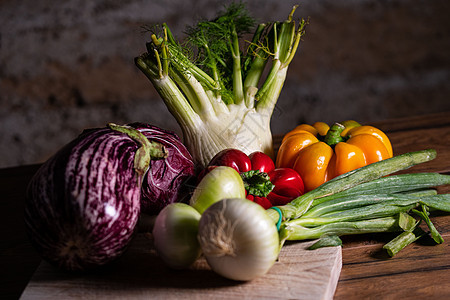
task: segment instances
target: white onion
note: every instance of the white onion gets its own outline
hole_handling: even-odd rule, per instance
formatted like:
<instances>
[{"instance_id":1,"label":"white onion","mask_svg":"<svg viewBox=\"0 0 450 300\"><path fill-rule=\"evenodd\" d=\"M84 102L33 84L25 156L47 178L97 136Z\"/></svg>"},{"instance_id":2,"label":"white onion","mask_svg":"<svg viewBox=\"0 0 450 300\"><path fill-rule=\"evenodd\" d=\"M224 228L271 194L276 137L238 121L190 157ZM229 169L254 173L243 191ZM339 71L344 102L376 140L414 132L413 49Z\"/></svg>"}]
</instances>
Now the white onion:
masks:
<instances>
[{"instance_id":1,"label":"white onion","mask_svg":"<svg viewBox=\"0 0 450 300\"><path fill-rule=\"evenodd\" d=\"M245 199L235 198L223 200L215 203L208 208L202 215L199 225L199 230L198 235L200 244L203 253L212 270L222 276L232 280L247 281L266 274L276 261L279 253L279 239L277 230L275 224L260 205Z\"/></svg>"},{"instance_id":2,"label":"white onion","mask_svg":"<svg viewBox=\"0 0 450 300\"><path fill-rule=\"evenodd\" d=\"M169 267L176 269L183 269L188 267L199 258L201 251L197 238L199 220L201 215L195 208L183 203L172 203L165 207L157 216L153 229L154 245L158 254Z\"/></svg>"}]
</instances>

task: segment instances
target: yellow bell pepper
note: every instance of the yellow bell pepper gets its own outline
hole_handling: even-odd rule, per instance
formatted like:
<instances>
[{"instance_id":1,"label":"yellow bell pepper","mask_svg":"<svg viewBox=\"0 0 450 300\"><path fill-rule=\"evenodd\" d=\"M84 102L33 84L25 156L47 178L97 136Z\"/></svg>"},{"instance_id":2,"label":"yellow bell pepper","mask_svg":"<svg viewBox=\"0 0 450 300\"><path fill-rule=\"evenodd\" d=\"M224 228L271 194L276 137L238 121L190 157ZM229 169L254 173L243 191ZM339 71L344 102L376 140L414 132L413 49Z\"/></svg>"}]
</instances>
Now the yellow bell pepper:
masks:
<instances>
[{"instance_id":1,"label":"yellow bell pepper","mask_svg":"<svg viewBox=\"0 0 450 300\"><path fill-rule=\"evenodd\" d=\"M393 153L392 146L388 138L385 133L375 127L366 125L362 126L358 122L350 120L340 123L335 123L331 127L323 122L317 122L313 125L303 124L298 126L284 136L277 154L276 163L277 168L287 167L292 168L298 172L304 181L305 187L305 191L309 191L317 187L327 181L335 177L363 166L392 157Z\"/></svg>"}]
</instances>

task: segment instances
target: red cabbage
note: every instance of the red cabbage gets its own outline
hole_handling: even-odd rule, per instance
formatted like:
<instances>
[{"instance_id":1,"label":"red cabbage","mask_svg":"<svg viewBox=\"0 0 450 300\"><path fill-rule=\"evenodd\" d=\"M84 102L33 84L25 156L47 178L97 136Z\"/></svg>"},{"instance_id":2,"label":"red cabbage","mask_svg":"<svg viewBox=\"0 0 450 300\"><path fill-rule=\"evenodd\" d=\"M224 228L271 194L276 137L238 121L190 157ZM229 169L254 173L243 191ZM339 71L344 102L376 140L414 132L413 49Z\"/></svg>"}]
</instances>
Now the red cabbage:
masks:
<instances>
[{"instance_id":1,"label":"red cabbage","mask_svg":"<svg viewBox=\"0 0 450 300\"><path fill-rule=\"evenodd\" d=\"M193 186L195 170L193 160L191 155L185 146L181 141L177 134L171 131L162 129L158 127L143 123L133 123L127 125L139 130L150 140L162 144L168 153L167 158L162 160L151 160L149 171L145 174L142 186L141 201L141 211L151 215L156 215L166 206L171 203L177 202L181 202L185 203L189 201L190 193Z\"/></svg>"}]
</instances>

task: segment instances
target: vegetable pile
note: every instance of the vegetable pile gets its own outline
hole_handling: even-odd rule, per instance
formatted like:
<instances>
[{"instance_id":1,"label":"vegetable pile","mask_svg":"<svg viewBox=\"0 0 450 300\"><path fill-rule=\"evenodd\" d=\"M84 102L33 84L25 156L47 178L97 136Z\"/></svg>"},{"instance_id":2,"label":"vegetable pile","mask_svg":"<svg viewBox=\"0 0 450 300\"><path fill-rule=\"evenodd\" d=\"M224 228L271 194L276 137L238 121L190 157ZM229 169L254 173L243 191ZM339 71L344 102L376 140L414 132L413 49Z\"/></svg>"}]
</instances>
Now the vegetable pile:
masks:
<instances>
[{"instance_id":1,"label":"vegetable pile","mask_svg":"<svg viewBox=\"0 0 450 300\"><path fill-rule=\"evenodd\" d=\"M122 255L131 241L137 226L141 210L149 207L148 194L152 197L153 208L162 206L175 201L183 201L182 197L173 198L168 196L186 189L185 183L177 179L189 173L193 163L189 156L180 156L176 149L182 153L188 153L183 144L176 144L177 137L172 133L143 124L132 124L128 127L110 124L105 128L98 128L86 130L54 155L42 165L29 184L25 206L25 219L26 229L31 241L40 255L51 263L67 270L83 270L97 267L109 263ZM155 192L161 187L160 171L165 171L162 187L172 185L172 191L163 197ZM157 133L166 135L160 144ZM147 132L151 127L153 131L150 138ZM170 172L171 165L178 173ZM160 170L169 167L169 171Z\"/></svg>"},{"instance_id":2,"label":"vegetable pile","mask_svg":"<svg viewBox=\"0 0 450 300\"><path fill-rule=\"evenodd\" d=\"M430 149L400 155L353 170L329 181L280 208L284 221L280 233L283 240L297 240L325 238L318 242L320 246L337 245L341 243L337 236L373 232L379 232L402 231L417 238L424 234L411 214L416 215L428 225L432 237L438 243L442 243L443 239L437 231L428 217L429 210L440 210L450 212L450 194L438 195L433 187L450 183L450 176L435 173L410 174L385 176L421 163L434 159L436 155L435 150ZM391 256L415 240L399 238L385 246ZM279 217L272 212L268 212L274 221ZM397 250L392 252L393 244Z\"/></svg>"},{"instance_id":3,"label":"vegetable pile","mask_svg":"<svg viewBox=\"0 0 450 300\"><path fill-rule=\"evenodd\" d=\"M218 166L227 166L232 168L239 172L243 181L246 192L246 199L250 200L261 205L262 207L267 209L275 205L281 205L286 204L304 193L304 186L303 181L299 174L294 170L290 168L275 168L275 164L271 158L262 152L254 152L248 156L242 151L235 149L225 149L214 156L208 166L203 172L207 172L212 169Z\"/></svg>"},{"instance_id":4,"label":"vegetable pile","mask_svg":"<svg viewBox=\"0 0 450 300\"><path fill-rule=\"evenodd\" d=\"M310 249L343 244L339 236L377 232L398 232L398 236L383 247L391 257L420 237L430 234L436 243L442 243L443 239L429 217L431 210L450 212L450 194L437 194L434 187L450 184L450 176L436 173L396 174L397 172L434 159L437 151L430 149L393 156L393 150L388 137L378 129L351 121L328 125L320 121L312 126L303 124L286 134L275 159L269 125L272 112L284 82L288 67L298 47L306 22L302 19L297 26L293 18L294 8L285 22L259 24L245 50L240 50L239 37L249 32L254 23L241 4L232 4L213 21L202 21L189 29L188 46L177 42L165 23L159 35L152 34L147 53L136 58L136 64L151 81L182 128L184 141L172 132L142 122L121 126L109 123L107 127L87 130L59 151L40 168L29 184L25 214L26 228L33 244L44 259L66 270L84 270L104 265L118 258L124 253L138 228L138 219L146 214L155 218L151 231L156 251L169 267L176 269L188 268L203 255L213 271L229 279L242 281L251 280L269 271L286 241L317 240ZM185 51L194 45L195 51Z\"/></svg>"},{"instance_id":5,"label":"vegetable pile","mask_svg":"<svg viewBox=\"0 0 450 300\"><path fill-rule=\"evenodd\" d=\"M40 168L30 182L25 207L25 218L26 228L31 241L41 256L53 264L68 270L82 270L106 264L122 255L132 238L139 217L141 204L140 200L142 180L148 169L151 159L163 159L166 155L165 149L158 143L151 142L139 131L129 127L111 124L106 128L85 130L82 134L64 147L45 163Z\"/></svg>"},{"instance_id":6,"label":"vegetable pile","mask_svg":"<svg viewBox=\"0 0 450 300\"><path fill-rule=\"evenodd\" d=\"M427 234L420 225L422 221L428 226L429 232L436 243L442 243L443 239L430 220L429 211L436 210L450 212L450 194L438 194L433 187L450 184L450 175L431 173L391 174L431 160L436 157L436 152L430 149L421 151L407 153L367 165L336 177L308 192L297 197L285 205L271 207L265 211L261 205L240 197L225 196L222 186L239 185L238 173L231 167L222 166L214 168L201 180L191 199L191 206L186 206L186 211L196 208L201 215L198 224L174 219L171 227L191 227L190 231L198 235L199 248L214 271L223 276L235 280L248 280L265 274L276 261L277 255L273 255L274 248L278 254L286 241L294 241L318 239L310 249L343 244L339 236L355 234L385 232L399 232L399 236L384 246L391 257L417 239ZM168 241L159 251L166 261L171 261L166 251L175 247ZM158 232L168 224L157 222L152 232ZM176 255L191 257L191 250L184 253L181 247ZM233 180L221 174L224 170L234 174ZM197 197L197 193L209 193L207 197L201 198ZM184 267L189 267L193 262L186 259ZM244 189L240 186L234 190L242 194ZM155 243L162 244L155 233ZM278 234L272 234L277 228Z\"/></svg>"}]
</instances>

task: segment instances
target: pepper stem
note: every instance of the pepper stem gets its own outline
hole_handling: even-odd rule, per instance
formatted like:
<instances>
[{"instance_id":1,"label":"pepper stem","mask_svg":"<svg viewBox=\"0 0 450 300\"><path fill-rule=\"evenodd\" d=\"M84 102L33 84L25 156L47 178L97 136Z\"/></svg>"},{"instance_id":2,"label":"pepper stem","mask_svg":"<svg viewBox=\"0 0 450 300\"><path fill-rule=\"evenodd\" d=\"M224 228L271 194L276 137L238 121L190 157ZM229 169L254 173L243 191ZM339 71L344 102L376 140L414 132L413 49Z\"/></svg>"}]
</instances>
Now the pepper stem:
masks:
<instances>
[{"instance_id":1,"label":"pepper stem","mask_svg":"<svg viewBox=\"0 0 450 300\"><path fill-rule=\"evenodd\" d=\"M341 135L342 132L345 128L345 126L339 123L334 123L328 131L325 137L324 138L324 142L328 145L332 147L339 143L344 141L344 139Z\"/></svg>"},{"instance_id":2,"label":"pepper stem","mask_svg":"<svg viewBox=\"0 0 450 300\"><path fill-rule=\"evenodd\" d=\"M148 169L150 164L151 159L161 159L166 158L168 154L166 150L162 144L152 141L148 140L144 134L138 130L132 127L124 125L118 125L113 123L109 123L108 127L113 130L127 134L131 138L141 144L141 146L136 152L134 160L134 167L139 177L143 176Z\"/></svg>"},{"instance_id":3,"label":"pepper stem","mask_svg":"<svg viewBox=\"0 0 450 300\"><path fill-rule=\"evenodd\" d=\"M252 170L247 172L243 172L240 174L243 180L245 188L248 194L256 196L265 197L274 189L275 185L270 181L270 177L267 173L256 170Z\"/></svg>"}]
</instances>

